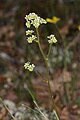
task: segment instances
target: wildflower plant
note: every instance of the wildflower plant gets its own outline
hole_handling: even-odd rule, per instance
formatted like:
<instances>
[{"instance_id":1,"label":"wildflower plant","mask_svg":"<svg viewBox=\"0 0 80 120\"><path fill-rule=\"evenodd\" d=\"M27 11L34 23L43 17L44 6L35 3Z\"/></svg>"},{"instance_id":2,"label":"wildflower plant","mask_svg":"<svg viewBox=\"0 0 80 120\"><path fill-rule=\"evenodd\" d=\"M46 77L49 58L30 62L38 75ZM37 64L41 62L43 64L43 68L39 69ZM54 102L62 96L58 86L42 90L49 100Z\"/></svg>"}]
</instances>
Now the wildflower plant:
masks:
<instances>
[{"instance_id":1,"label":"wildflower plant","mask_svg":"<svg viewBox=\"0 0 80 120\"><path fill-rule=\"evenodd\" d=\"M52 34L49 36L47 36L47 37L49 44L49 49L47 55L45 55L43 50L41 46L39 34L39 26L43 24L47 24L47 21L36 14L34 13L30 13L30 14L25 16L26 22L26 26L28 29L26 32L27 38L27 42L30 43L36 42L37 43L39 48L44 60L46 67L46 72L47 82L49 90L50 96L52 100L53 106L52 104L52 109L56 110L55 111L56 117L57 115L56 120L59 120L59 116L57 112L55 103L53 97L53 96L50 85L50 78L49 73L48 60L51 50L53 43L56 43L57 41L56 37ZM29 63L31 62L28 62L24 64L25 69L30 70L28 71L33 71L35 66L36 65ZM39 110L40 112L40 110L35 100L34 99L33 97L33 101L35 105L36 105ZM34 27L36 31L36 35L35 35L33 30L31 28L32 25ZM30 93L32 97L32 93L30 91Z\"/></svg>"}]
</instances>

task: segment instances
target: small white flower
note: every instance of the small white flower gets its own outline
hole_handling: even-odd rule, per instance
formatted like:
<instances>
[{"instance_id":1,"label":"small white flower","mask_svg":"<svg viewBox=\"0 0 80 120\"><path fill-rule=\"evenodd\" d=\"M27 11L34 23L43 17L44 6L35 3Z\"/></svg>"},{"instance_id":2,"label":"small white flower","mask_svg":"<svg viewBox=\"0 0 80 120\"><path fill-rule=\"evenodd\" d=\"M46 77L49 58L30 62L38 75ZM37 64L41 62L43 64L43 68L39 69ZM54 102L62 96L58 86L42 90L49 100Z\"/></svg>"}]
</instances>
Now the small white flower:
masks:
<instances>
[{"instance_id":1,"label":"small white flower","mask_svg":"<svg viewBox=\"0 0 80 120\"><path fill-rule=\"evenodd\" d=\"M27 69L30 64L30 62L28 62L24 64L24 68Z\"/></svg>"},{"instance_id":2,"label":"small white flower","mask_svg":"<svg viewBox=\"0 0 80 120\"><path fill-rule=\"evenodd\" d=\"M27 21L26 24L27 28L30 28L31 26L30 21Z\"/></svg>"},{"instance_id":3,"label":"small white flower","mask_svg":"<svg viewBox=\"0 0 80 120\"><path fill-rule=\"evenodd\" d=\"M37 17L33 22L33 26L36 28L38 28L40 24L40 17Z\"/></svg>"},{"instance_id":4,"label":"small white flower","mask_svg":"<svg viewBox=\"0 0 80 120\"><path fill-rule=\"evenodd\" d=\"M47 22L45 19L41 18L40 19L40 23L42 24L46 24Z\"/></svg>"},{"instance_id":5,"label":"small white flower","mask_svg":"<svg viewBox=\"0 0 80 120\"><path fill-rule=\"evenodd\" d=\"M26 33L26 35L30 35L35 31L31 30L27 30Z\"/></svg>"},{"instance_id":6,"label":"small white flower","mask_svg":"<svg viewBox=\"0 0 80 120\"><path fill-rule=\"evenodd\" d=\"M52 43L56 43L57 41L57 40L53 34L47 37L49 40L47 41L51 44Z\"/></svg>"},{"instance_id":7,"label":"small white flower","mask_svg":"<svg viewBox=\"0 0 80 120\"><path fill-rule=\"evenodd\" d=\"M33 63L32 65L33 69L35 66Z\"/></svg>"},{"instance_id":8,"label":"small white flower","mask_svg":"<svg viewBox=\"0 0 80 120\"><path fill-rule=\"evenodd\" d=\"M35 66L31 65L28 67L29 72L30 71L34 71L33 70Z\"/></svg>"},{"instance_id":9,"label":"small white flower","mask_svg":"<svg viewBox=\"0 0 80 120\"><path fill-rule=\"evenodd\" d=\"M33 70L35 66L33 63L31 66L30 62L27 62L27 64L26 62L24 66L26 70L27 68L30 72L33 71Z\"/></svg>"},{"instance_id":10,"label":"small white flower","mask_svg":"<svg viewBox=\"0 0 80 120\"><path fill-rule=\"evenodd\" d=\"M26 22L28 19L28 15L25 16Z\"/></svg>"},{"instance_id":11,"label":"small white flower","mask_svg":"<svg viewBox=\"0 0 80 120\"><path fill-rule=\"evenodd\" d=\"M31 35L33 36L28 37L27 41L29 42L27 43L32 43L34 39L35 40L37 37L35 35Z\"/></svg>"},{"instance_id":12,"label":"small white flower","mask_svg":"<svg viewBox=\"0 0 80 120\"><path fill-rule=\"evenodd\" d=\"M38 17L35 13L31 13L28 15L28 19L31 20L36 19Z\"/></svg>"},{"instance_id":13,"label":"small white flower","mask_svg":"<svg viewBox=\"0 0 80 120\"><path fill-rule=\"evenodd\" d=\"M27 41L29 42L27 43L32 43L33 40L32 37L28 37Z\"/></svg>"}]
</instances>

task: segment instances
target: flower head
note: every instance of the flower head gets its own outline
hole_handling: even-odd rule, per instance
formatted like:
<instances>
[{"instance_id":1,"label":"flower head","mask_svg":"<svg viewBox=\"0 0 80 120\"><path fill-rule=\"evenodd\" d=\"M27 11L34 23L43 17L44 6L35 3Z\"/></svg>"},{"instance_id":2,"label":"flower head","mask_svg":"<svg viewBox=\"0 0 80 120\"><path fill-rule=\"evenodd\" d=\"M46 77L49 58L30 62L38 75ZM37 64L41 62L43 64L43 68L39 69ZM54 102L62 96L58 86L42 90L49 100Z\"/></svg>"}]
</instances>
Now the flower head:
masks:
<instances>
[{"instance_id":1,"label":"flower head","mask_svg":"<svg viewBox=\"0 0 80 120\"><path fill-rule=\"evenodd\" d=\"M41 18L40 19L40 23L42 24L46 24L47 22L45 19Z\"/></svg>"},{"instance_id":2,"label":"flower head","mask_svg":"<svg viewBox=\"0 0 80 120\"><path fill-rule=\"evenodd\" d=\"M38 18L36 17L38 16L34 13L31 13L28 15L28 19L31 20Z\"/></svg>"},{"instance_id":3,"label":"flower head","mask_svg":"<svg viewBox=\"0 0 80 120\"><path fill-rule=\"evenodd\" d=\"M53 34L51 34L51 35L46 37L50 40L47 41L51 44L52 43L56 43L57 41L57 40Z\"/></svg>"},{"instance_id":4,"label":"flower head","mask_svg":"<svg viewBox=\"0 0 80 120\"><path fill-rule=\"evenodd\" d=\"M30 62L28 62L24 64L25 69L27 69L30 64Z\"/></svg>"},{"instance_id":5,"label":"flower head","mask_svg":"<svg viewBox=\"0 0 80 120\"><path fill-rule=\"evenodd\" d=\"M28 43L32 43L37 37L34 35L31 36L27 38L29 39L27 39Z\"/></svg>"},{"instance_id":6,"label":"flower head","mask_svg":"<svg viewBox=\"0 0 80 120\"><path fill-rule=\"evenodd\" d=\"M28 69L29 71L33 71L33 70L35 66L34 64L33 64L29 66Z\"/></svg>"},{"instance_id":7,"label":"flower head","mask_svg":"<svg viewBox=\"0 0 80 120\"><path fill-rule=\"evenodd\" d=\"M25 16L26 22L28 19L28 15Z\"/></svg>"},{"instance_id":8,"label":"flower head","mask_svg":"<svg viewBox=\"0 0 80 120\"><path fill-rule=\"evenodd\" d=\"M28 62L24 64L24 68L29 70L30 72L33 71L33 70L35 66L34 64L30 64L30 62Z\"/></svg>"},{"instance_id":9,"label":"flower head","mask_svg":"<svg viewBox=\"0 0 80 120\"><path fill-rule=\"evenodd\" d=\"M54 15L52 19L48 18L46 20L47 22L55 24L59 21L60 21L60 18L59 18L55 16Z\"/></svg>"},{"instance_id":10,"label":"flower head","mask_svg":"<svg viewBox=\"0 0 80 120\"><path fill-rule=\"evenodd\" d=\"M35 31L31 30L27 30L26 33L26 35L30 35Z\"/></svg>"},{"instance_id":11,"label":"flower head","mask_svg":"<svg viewBox=\"0 0 80 120\"><path fill-rule=\"evenodd\" d=\"M40 24L40 17L38 17L35 19L34 20L32 23L35 28L38 28Z\"/></svg>"},{"instance_id":12,"label":"flower head","mask_svg":"<svg viewBox=\"0 0 80 120\"><path fill-rule=\"evenodd\" d=\"M31 26L30 21L27 20L26 24L27 28L30 28Z\"/></svg>"},{"instance_id":13,"label":"flower head","mask_svg":"<svg viewBox=\"0 0 80 120\"><path fill-rule=\"evenodd\" d=\"M39 24L46 24L47 22L47 21L40 17L36 14L34 13L30 13L28 16L27 14L25 18L26 20L26 25L29 29L30 28L32 24L35 28L37 28L41 25Z\"/></svg>"}]
</instances>

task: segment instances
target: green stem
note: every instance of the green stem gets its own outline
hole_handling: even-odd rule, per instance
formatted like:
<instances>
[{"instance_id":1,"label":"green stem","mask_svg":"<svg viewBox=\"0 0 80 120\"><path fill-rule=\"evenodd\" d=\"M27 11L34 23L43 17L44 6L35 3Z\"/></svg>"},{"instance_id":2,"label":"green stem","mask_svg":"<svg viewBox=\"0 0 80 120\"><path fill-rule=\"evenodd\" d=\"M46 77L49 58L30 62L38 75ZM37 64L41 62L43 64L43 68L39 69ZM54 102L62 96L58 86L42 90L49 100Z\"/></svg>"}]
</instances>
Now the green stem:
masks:
<instances>
[{"instance_id":1,"label":"green stem","mask_svg":"<svg viewBox=\"0 0 80 120\"><path fill-rule=\"evenodd\" d=\"M51 51L52 45L53 44L50 44L48 53L47 58L49 57Z\"/></svg>"},{"instance_id":2,"label":"green stem","mask_svg":"<svg viewBox=\"0 0 80 120\"><path fill-rule=\"evenodd\" d=\"M48 62L48 56L46 59L46 57L41 47L39 35L38 29L36 29L36 31L38 39L38 45L41 53L44 59L46 66L46 75L48 79L47 81L50 95L53 105L52 103L52 109L55 109L57 112L56 107L55 103L53 97L53 96L50 85L50 78L49 73ZM59 115L57 114L59 113L55 112L58 119L56 120L59 120ZM52 45L51 45L49 49L49 51L48 55L49 56Z\"/></svg>"},{"instance_id":3,"label":"green stem","mask_svg":"<svg viewBox=\"0 0 80 120\"><path fill-rule=\"evenodd\" d=\"M39 33L37 28L36 30L37 35L38 39L38 42L37 42L41 53L45 61L46 57L41 47L40 42Z\"/></svg>"}]
</instances>

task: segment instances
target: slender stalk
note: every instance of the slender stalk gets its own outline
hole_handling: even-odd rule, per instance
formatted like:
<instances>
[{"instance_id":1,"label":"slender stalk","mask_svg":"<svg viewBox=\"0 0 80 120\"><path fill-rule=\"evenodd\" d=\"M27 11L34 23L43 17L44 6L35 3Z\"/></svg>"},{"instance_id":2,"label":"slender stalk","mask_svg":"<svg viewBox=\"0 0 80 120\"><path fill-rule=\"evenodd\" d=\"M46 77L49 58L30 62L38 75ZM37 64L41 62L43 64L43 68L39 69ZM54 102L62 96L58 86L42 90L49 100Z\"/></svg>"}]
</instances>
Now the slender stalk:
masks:
<instances>
[{"instance_id":1,"label":"slender stalk","mask_svg":"<svg viewBox=\"0 0 80 120\"><path fill-rule=\"evenodd\" d=\"M46 57L41 47L40 43L40 39L38 29L36 29L37 36L38 38L38 42L37 42L41 53L44 59L45 61L46 59Z\"/></svg>"},{"instance_id":2,"label":"slender stalk","mask_svg":"<svg viewBox=\"0 0 80 120\"><path fill-rule=\"evenodd\" d=\"M52 46L52 42L49 47L49 49L47 57L48 58L50 54Z\"/></svg>"},{"instance_id":3,"label":"slender stalk","mask_svg":"<svg viewBox=\"0 0 80 120\"><path fill-rule=\"evenodd\" d=\"M55 118L58 118L57 120L59 120L59 118L59 116L56 109L56 106L54 101L53 96L50 85L50 79L49 72L48 61L48 57L50 53L52 45L51 45L49 49L48 56L46 57L41 47L39 35L38 29L36 29L37 36L38 38L38 42L37 42L41 53L44 59L46 66L46 75L48 79L47 81L50 95L53 105L52 103L52 109L55 109L56 111L56 112L55 112L57 117Z\"/></svg>"},{"instance_id":4,"label":"slender stalk","mask_svg":"<svg viewBox=\"0 0 80 120\"><path fill-rule=\"evenodd\" d=\"M14 116L12 114L8 108L4 103L1 97L0 96L0 100L3 105L8 112L12 118L14 120L16 120Z\"/></svg>"}]
</instances>

